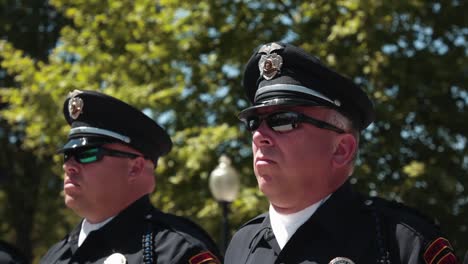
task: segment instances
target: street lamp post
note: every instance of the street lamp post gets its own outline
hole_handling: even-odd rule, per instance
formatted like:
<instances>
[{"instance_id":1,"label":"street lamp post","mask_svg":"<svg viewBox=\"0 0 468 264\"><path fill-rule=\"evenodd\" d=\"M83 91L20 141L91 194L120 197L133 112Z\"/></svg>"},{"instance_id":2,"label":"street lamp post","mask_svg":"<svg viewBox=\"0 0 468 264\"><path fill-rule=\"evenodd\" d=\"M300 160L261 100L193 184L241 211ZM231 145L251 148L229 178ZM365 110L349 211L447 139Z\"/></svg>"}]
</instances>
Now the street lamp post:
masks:
<instances>
[{"instance_id":1,"label":"street lamp post","mask_svg":"<svg viewBox=\"0 0 468 264\"><path fill-rule=\"evenodd\" d=\"M227 156L223 155L219 159L219 163L217 167L211 172L209 182L210 191L214 197L219 203L222 209L222 219L221 248L222 252L226 250L229 236L229 221L228 223L229 207L230 203L236 199L239 189L240 184L238 172L231 166L231 160Z\"/></svg>"}]
</instances>

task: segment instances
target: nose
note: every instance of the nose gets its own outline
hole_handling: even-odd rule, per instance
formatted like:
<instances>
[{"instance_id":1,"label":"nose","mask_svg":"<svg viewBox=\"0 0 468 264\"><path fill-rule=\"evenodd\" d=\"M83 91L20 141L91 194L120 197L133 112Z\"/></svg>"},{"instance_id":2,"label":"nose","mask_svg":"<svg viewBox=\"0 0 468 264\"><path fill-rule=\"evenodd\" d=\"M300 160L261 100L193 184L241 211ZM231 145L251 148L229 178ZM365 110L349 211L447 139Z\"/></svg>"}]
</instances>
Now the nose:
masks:
<instances>
[{"instance_id":1,"label":"nose","mask_svg":"<svg viewBox=\"0 0 468 264\"><path fill-rule=\"evenodd\" d=\"M266 122L262 122L258 128L258 129L254 131L252 136L253 142L254 145L258 147L265 146L272 146L274 145L273 134L274 132L267 126Z\"/></svg>"},{"instance_id":2,"label":"nose","mask_svg":"<svg viewBox=\"0 0 468 264\"><path fill-rule=\"evenodd\" d=\"M79 165L81 165L77 162L76 161L74 157L70 157L67 161L65 161L62 167L65 173L69 175L77 173L79 170Z\"/></svg>"}]
</instances>

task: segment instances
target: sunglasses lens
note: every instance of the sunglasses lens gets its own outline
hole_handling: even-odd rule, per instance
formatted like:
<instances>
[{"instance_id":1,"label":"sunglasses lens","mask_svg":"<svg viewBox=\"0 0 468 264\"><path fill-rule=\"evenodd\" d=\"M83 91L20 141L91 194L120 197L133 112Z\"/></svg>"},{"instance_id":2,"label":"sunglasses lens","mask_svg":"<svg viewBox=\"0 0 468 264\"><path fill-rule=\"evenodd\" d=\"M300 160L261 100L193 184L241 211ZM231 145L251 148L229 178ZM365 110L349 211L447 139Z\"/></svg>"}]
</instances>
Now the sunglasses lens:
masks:
<instances>
[{"instance_id":1,"label":"sunglasses lens","mask_svg":"<svg viewBox=\"0 0 468 264\"><path fill-rule=\"evenodd\" d=\"M91 163L95 162L99 160L99 148L92 148L90 149L86 149L86 150L64 153L64 161L68 161L71 157L75 157L75 160L79 163L84 164Z\"/></svg>"},{"instance_id":2,"label":"sunglasses lens","mask_svg":"<svg viewBox=\"0 0 468 264\"><path fill-rule=\"evenodd\" d=\"M295 129L297 126L299 118L299 114L292 112L280 112L278 113L273 113L263 118L260 116L251 116L244 120L243 121L246 126L247 130L252 132L256 130L260 127L262 121L265 120L270 128L275 131L280 132L286 132Z\"/></svg>"},{"instance_id":3,"label":"sunglasses lens","mask_svg":"<svg viewBox=\"0 0 468 264\"><path fill-rule=\"evenodd\" d=\"M269 115L266 119L268 126L273 130L279 132L284 132L292 130L296 128L297 126L298 116L296 113L290 112L284 112L280 113L276 113Z\"/></svg>"},{"instance_id":4,"label":"sunglasses lens","mask_svg":"<svg viewBox=\"0 0 468 264\"><path fill-rule=\"evenodd\" d=\"M259 127L261 122L259 118L260 117L254 116L250 116L252 117L248 117L245 121L244 119L244 123L246 126L247 130L251 131L255 131Z\"/></svg>"},{"instance_id":5,"label":"sunglasses lens","mask_svg":"<svg viewBox=\"0 0 468 264\"><path fill-rule=\"evenodd\" d=\"M245 125L247 129L252 132L259 128L263 120L265 120L269 128L274 131L281 133L288 132L297 128L299 123L303 123L304 122L312 125L318 128L330 130L341 134L346 132L346 131L331 124L324 121L313 118L308 116L301 113L290 111L292 112L274 112L269 114L253 116L253 115L246 118L242 118L241 120Z\"/></svg>"},{"instance_id":6,"label":"sunglasses lens","mask_svg":"<svg viewBox=\"0 0 468 264\"><path fill-rule=\"evenodd\" d=\"M63 154L64 160L64 162L68 161L73 155L69 153L65 153Z\"/></svg>"},{"instance_id":7,"label":"sunglasses lens","mask_svg":"<svg viewBox=\"0 0 468 264\"><path fill-rule=\"evenodd\" d=\"M98 155L99 149L97 148L93 148L77 153L75 156L75 157L78 162L83 164L90 163L98 161Z\"/></svg>"}]
</instances>

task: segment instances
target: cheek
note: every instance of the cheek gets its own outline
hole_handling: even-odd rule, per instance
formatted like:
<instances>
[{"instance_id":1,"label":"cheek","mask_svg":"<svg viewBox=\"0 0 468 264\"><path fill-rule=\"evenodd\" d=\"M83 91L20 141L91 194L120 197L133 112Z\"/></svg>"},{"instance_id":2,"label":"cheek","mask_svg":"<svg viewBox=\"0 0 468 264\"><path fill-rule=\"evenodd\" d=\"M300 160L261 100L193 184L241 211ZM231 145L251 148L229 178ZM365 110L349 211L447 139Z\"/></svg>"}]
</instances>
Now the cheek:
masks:
<instances>
[{"instance_id":1,"label":"cheek","mask_svg":"<svg viewBox=\"0 0 468 264\"><path fill-rule=\"evenodd\" d=\"M109 166L103 166L94 170L92 175L88 175L87 181L91 188L97 192L107 193L110 192L118 192L117 186L122 185L123 177L124 173L126 172L124 167L116 165Z\"/></svg>"},{"instance_id":2,"label":"cheek","mask_svg":"<svg viewBox=\"0 0 468 264\"><path fill-rule=\"evenodd\" d=\"M97 193L94 195L100 195L100 193L105 191L106 182L108 184L109 184L105 177L107 177L102 170L96 170L92 175L90 174L86 175L86 181L87 189L94 193Z\"/></svg>"},{"instance_id":3,"label":"cheek","mask_svg":"<svg viewBox=\"0 0 468 264\"><path fill-rule=\"evenodd\" d=\"M321 137L314 137L310 134L307 136L298 136L289 138L289 140L285 142L284 147L285 159L287 159L291 165L291 167L299 168L310 169L325 163L330 158L332 151L331 145L327 138Z\"/></svg>"}]
</instances>

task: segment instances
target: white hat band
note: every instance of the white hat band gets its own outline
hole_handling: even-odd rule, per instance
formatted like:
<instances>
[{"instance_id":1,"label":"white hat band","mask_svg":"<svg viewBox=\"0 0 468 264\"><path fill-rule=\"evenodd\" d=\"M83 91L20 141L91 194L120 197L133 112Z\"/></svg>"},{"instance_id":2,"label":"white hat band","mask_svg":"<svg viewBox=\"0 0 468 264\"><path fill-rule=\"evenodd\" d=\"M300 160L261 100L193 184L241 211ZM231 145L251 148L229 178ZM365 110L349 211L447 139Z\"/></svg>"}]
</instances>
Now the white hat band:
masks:
<instances>
[{"instance_id":1,"label":"white hat band","mask_svg":"<svg viewBox=\"0 0 468 264\"><path fill-rule=\"evenodd\" d=\"M288 84L273 84L275 85L270 85L259 88L256 92L255 96L255 100L256 102L258 96L262 94L267 92L284 91L290 91L297 92L313 96L321 99L331 103L339 107L342 104L337 100L333 100L327 97L319 92L303 86Z\"/></svg>"},{"instance_id":2,"label":"white hat band","mask_svg":"<svg viewBox=\"0 0 468 264\"><path fill-rule=\"evenodd\" d=\"M69 133L69 136L80 133L86 133L100 135L111 137L122 141L126 143L130 143L131 139L128 137L115 132L109 130L92 127L87 127L84 126L80 127L76 127L71 129Z\"/></svg>"}]
</instances>

